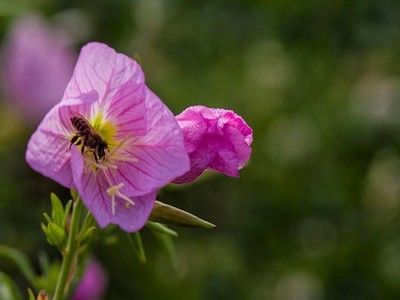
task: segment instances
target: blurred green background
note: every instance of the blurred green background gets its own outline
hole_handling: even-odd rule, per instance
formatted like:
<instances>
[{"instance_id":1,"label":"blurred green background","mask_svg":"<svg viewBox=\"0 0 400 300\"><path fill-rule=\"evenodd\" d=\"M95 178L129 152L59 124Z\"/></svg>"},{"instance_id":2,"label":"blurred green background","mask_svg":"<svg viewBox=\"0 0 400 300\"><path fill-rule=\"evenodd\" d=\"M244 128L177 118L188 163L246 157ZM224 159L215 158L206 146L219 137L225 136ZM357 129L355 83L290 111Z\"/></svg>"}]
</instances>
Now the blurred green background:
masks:
<instances>
[{"instance_id":1,"label":"blurred green background","mask_svg":"<svg viewBox=\"0 0 400 300\"><path fill-rule=\"evenodd\" d=\"M159 199L194 213L218 225L215 231L178 229L180 236L175 242L181 266L175 271L154 236L149 231L143 230L144 245L148 256L147 265L140 264L121 233L119 244L111 245L98 241L94 252L109 274L109 285L104 299L277 299L281 300L356 299L400 299L400 287L400 4L397 0L313 1L309 0L295 1L278 0L266 1L225 0L183 1L172 0L4 1L0 2L0 38L4 39L14 18L29 11L39 12L74 35L76 51L88 41L96 40L107 43L118 51L131 56L139 54L148 85L177 114L187 106L199 104L232 109L242 116L254 130L253 154L249 165L242 170L240 180L215 174L185 187L168 187L160 193ZM57 253L47 245L39 226L44 211L49 211L49 193L54 191L66 200L69 192L29 169L24 160L25 146L34 126L27 126L7 109L3 100L0 122L0 243L23 249L37 265L37 255L43 249L57 259ZM0 269L14 277L25 291L26 284L14 266L1 260Z\"/></svg>"}]
</instances>

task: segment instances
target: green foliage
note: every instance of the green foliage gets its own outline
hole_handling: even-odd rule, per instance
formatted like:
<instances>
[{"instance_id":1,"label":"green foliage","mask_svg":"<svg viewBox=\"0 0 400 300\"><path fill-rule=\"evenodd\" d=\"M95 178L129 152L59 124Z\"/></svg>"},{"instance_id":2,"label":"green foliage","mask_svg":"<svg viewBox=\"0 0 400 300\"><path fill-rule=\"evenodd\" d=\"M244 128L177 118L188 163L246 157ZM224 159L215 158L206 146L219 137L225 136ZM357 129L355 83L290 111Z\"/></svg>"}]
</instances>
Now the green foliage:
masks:
<instances>
[{"instance_id":1,"label":"green foliage","mask_svg":"<svg viewBox=\"0 0 400 300\"><path fill-rule=\"evenodd\" d=\"M101 40L128 54L139 53L148 84L175 113L195 104L231 108L244 117L254 130L253 154L250 165L241 170L241 179L236 179L215 175L186 187L165 189L158 199L212 221L219 226L215 231L195 231L179 228L179 239L174 239L179 260L178 272L174 271L168 258L160 249L162 244L148 233L151 225L140 234L146 249L147 264L143 266L132 259L134 253L116 233L105 234L96 243L96 253L111 275L106 299L287 299L301 294L308 299L400 299L400 230L398 225L400 218L400 125L399 120L400 33L399 2L394 0L380 1L280 1L157 1L91 1L30 1L53 21L66 22L77 39L76 48L90 40ZM56 191L61 199L68 199L68 193L29 169L24 162L24 151L30 128L23 132L13 131L15 120L3 112L0 119L3 130L0 134L0 230L1 242L23 250L32 259L45 243L43 237L32 224L39 224L42 211L48 211L47 191ZM0 265L22 288L25 282L18 276L19 272L1 261ZM1 36L5 36L12 14L5 12L9 17L0 20ZM83 23L87 31L74 31L71 25ZM90 225L80 236L90 235ZM172 239L167 233L162 239Z\"/></svg>"},{"instance_id":2,"label":"green foliage","mask_svg":"<svg viewBox=\"0 0 400 300\"><path fill-rule=\"evenodd\" d=\"M146 226L152 230L162 234L165 234L174 237L178 237L178 233L176 231L172 230L165 225L156 222L148 221L146 224Z\"/></svg>"},{"instance_id":3,"label":"green foliage","mask_svg":"<svg viewBox=\"0 0 400 300\"><path fill-rule=\"evenodd\" d=\"M0 273L0 299L18 300L22 300L23 299L20 292L15 284L10 277L1 272Z\"/></svg>"},{"instance_id":4,"label":"green foliage","mask_svg":"<svg viewBox=\"0 0 400 300\"><path fill-rule=\"evenodd\" d=\"M57 247L61 252L65 249L67 241L66 226L69 213L72 204L72 200L68 201L64 210L64 206L59 198L53 193L51 193L50 198L52 204L51 217L46 213L43 214L46 220L47 224L46 226L43 222L40 226L45 234L47 242L51 245Z\"/></svg>"},{"instance_id":5,"label":"green foliage","mask_svg":"<svg viewBox=\"0 0 400 300\"><path fill-rule=\"evenodd\" d=\"M131 244L134 250L134 252L139 262L144 263L146 262L146 257L141 236L139 232L135 232L127 235Z\"/></svg>"},{"instance_id":6,"label":"green foliage","mask_svg":"<svg viewBox=\"0 0 400 300\"><path fill-rule=\"evenodd\" d=\"M19 249L13 248L4 245L0 245L0 257L2 257L12 262L19 270L29 282L32 286L33 287L37 289L36 278L36 276L32 266L29 261L28 257L22 253ZM6 282L7 281L7 277L3 277Z\"/></svg>"},{"instance_id":7,"label":"green foliage","mask_svg":"<svg viewBox=\"0 0 400 300\"><path fill-rule=\"evenodd\" d=\"M176 207L163 203L159 201L156 201L155 205L150 215L149 220L161 223L183 227L191 227L198 228L213 229L217 226L196 216Z\"/></svg>"}]
</instances>

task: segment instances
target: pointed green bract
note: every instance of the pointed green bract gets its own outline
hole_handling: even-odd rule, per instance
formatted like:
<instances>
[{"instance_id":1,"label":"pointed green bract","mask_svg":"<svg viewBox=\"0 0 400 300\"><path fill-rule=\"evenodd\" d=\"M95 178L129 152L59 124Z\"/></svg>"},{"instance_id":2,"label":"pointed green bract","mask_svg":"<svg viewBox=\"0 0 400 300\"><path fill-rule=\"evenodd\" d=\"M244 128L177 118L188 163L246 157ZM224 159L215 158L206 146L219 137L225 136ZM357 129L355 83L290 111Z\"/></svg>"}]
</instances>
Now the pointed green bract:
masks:
<instances>
[{"instance_id":1,"label":"pointed green bract","mask_svg":"<svg viewBox=\"0 0 400 300\"><path fill-rule=\"evenodd\" d=\"M196 216L183 210L177 208L173 206L157 201L156 201L155 205L149 219L151 221L172 225L184 227L197 227L209 229L213 229L217 226Z\"/></svg>"}]
</instances>

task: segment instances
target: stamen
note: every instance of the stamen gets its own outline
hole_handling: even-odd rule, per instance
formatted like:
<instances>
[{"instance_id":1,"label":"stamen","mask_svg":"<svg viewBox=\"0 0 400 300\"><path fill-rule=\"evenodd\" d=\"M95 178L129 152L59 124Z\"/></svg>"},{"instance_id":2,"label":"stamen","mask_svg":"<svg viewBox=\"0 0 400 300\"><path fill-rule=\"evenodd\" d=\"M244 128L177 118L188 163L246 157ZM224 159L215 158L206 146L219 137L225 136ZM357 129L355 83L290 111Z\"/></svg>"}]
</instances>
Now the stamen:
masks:
<instances>
[{"instance_id":1,"label":"stamen","mask_svg":"<svg viewBox=\"0 0 400 300\"><path fill-rule=\"evenodd\" d=\"M134 201L133 201L128 197L122 193L121 194L120 189L124 186L124 182L117 185L113 185L111 180L108 175L107 172L104 172L105 177L107 181L110 186L106 191L109 196L111 197L112 205L112 214L115 215L115 205L116 207L115 196L116 196L126 201L125 206L127 208L128 208L135 205Z\"/></svg>"},{"instance_id":2,"label":"stamen","mask_svg":"<svg viewBox=\"0 0 400 300\"><path fill-rule=\"evenodd\" d=\"M131 138L131 134L128 134L125 138L120 141L112 150L110 153L110 157L111 156L117 151Z\"/></svg>"},{"instance_id":3,"label":"stamen","mask_svg":"<svg viewBox=\"0 0 400 300\"><path fill-rule=\"evenodd\" d=\"M137 163L139 160L136 158L123 155L119 155L115 157L115 160L119 161L128 162Z\"/></svg>"},{"instance_id":4,"label":"stamen","mask_svg":"<svg viewBox=\"0 0 400 300\"><path fill-rule=\"evenodd\" d=\"M93 166L94 166L99 169L106 170L109 168L107 166L96 163L95 160L89 158L85 156L83 156L84 161ZM115 165L113 165L108 166L111 167ZM116 165L115 168L116 170Z\"/></svg>"},{"instance_id":5,"label":"stamen","mask_svg":"<svg viewBox=\"0 0 400 300\"><path fill-rule=\"evenodd\" d=\"M126 155L117 153L120 149L121 151L123 147L132 137L129 133L125 138L120 141L109 153L108 158L109 161L116 161L137 163L139 161L138 159L131 156Z\"/></svg>"}]
</instances>

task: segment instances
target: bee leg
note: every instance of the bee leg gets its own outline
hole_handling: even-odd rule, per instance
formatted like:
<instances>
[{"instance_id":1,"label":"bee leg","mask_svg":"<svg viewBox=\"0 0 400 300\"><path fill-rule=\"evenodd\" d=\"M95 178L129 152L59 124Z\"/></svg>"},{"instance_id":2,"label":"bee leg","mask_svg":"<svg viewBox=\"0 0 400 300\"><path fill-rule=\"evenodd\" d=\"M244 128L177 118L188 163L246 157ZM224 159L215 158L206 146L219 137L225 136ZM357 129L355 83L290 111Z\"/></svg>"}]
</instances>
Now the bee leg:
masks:
<instances>
[{"instance_id":1,"label":"bee leg","mask_svg":"<svg viewBox=\"0 0 400 300\"><path fill-rule=\"evenodd\" d=\"M81 154L83 155L84 154L85 144L83 144L81 150Z\"/></svg>"},{"instance_id":2,"label":"bee leg","mask_svg":"<svg viewBox=\"0 0 400 300\"><path fill-rule=\"evenodd\" d=\"M76 135L71 139L70 144L69 150L70 149L71 149L72 144L75 144L79 137L80 136ZM78 144L80 142L79 140Z\"/></svg>"},{"instance_id":3,"label":"bee leg","mask_svg":"<svg viewBox=\"0 0 400 300\"><path fill-rule=\"evenodd\" d=\"M96 163L98 163L98 158L96 152L97 149L93 152Z\"/></svg>"}]
</instances>

